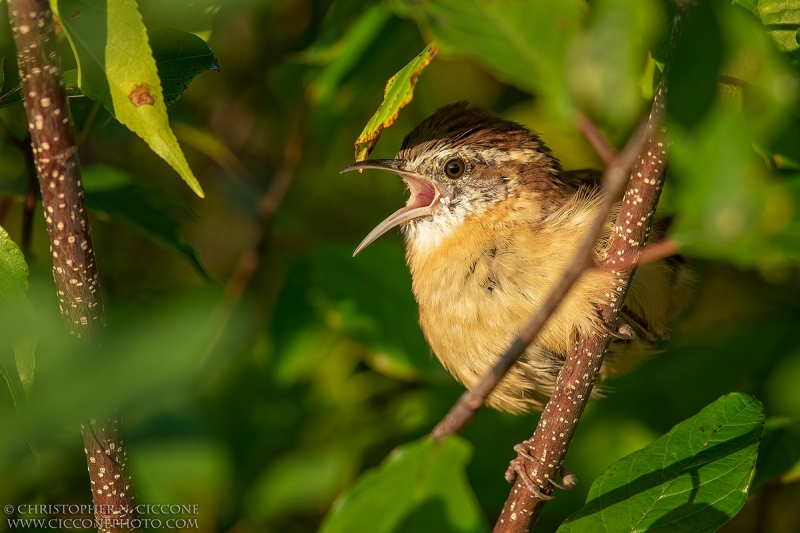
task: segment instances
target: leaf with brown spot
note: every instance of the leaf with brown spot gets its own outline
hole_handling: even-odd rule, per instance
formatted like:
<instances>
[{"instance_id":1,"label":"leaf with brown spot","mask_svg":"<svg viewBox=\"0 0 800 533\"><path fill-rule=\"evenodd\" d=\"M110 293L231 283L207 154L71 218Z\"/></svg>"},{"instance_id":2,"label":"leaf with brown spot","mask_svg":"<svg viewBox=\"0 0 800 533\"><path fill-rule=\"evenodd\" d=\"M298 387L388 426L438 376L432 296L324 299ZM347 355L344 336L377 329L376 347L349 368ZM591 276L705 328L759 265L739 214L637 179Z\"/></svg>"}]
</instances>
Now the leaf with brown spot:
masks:
<instances>
[{"instance_id":1,"label":"leaf with brown spot","mask_svg":"<svg viewBox=\"0 0 800 533\"><path fill-rule=\"evenodd\" d=\"M135 86L128 96L128 97L135 107L138 107L144 105L154 105L155 99L152 94L149 86L145 82Z\"/></svg>"},{"instance_id":2,"label":"leaf with brown spot","mask_svg":"<svg viewBox=\"0 0 800 533\"><path fill-rule=\"evenodd\" d=\"M198 196L204 197L202 189L194 175L170 126L166 108L166 103L156 62L148 38L148 34L135 0L106 0L100 3L89 0L52 0L51 5L62 26L76 57L78 65L78 83L83 94L103 105L117 120L142 138L152 150L172 167ZM72 17L79 9L80 17Z\"/></svg>"},{"instance_id":3,"label":"leaf with brown spot","mask_svg":"<svg viewBox=\"0 0 800 533\"><path fill-rule=\"evenodd\" d=\"M385 88L383 101L376 112L369 121L359 137L355 142L355 161L361 161L366 159L378 141L383 129L392 125L399 115L399 111L413 99L413 93L416 82L423 69L428 66L435 56L438 50L438 45L433 41L421 53L402 69L389 79Z\"/></svg>"}]
</instances>

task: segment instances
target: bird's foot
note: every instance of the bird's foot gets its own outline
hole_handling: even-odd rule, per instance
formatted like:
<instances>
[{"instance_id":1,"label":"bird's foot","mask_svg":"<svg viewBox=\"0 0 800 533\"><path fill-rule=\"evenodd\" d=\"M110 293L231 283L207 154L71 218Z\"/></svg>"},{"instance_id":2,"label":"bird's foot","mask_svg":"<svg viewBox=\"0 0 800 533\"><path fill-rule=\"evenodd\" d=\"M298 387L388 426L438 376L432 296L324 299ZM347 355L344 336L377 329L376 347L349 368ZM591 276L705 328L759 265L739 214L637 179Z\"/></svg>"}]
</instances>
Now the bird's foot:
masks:
<instances>
[{"instance_id":1,"label":"bird's foot","mask_svg":"<svg viewBox=\"0 0 800 533\"><path fill-rule=\"evenodd\" d=\"M537 485L528 473L525 467L526 457L519 455L511 461L505 475L505 479L512 484L518 475L530 492L538 499L548 501L555 497L544 492L544 488Z\"/></svg>"},{"instance_id":2,"label":"bird's foot","mask_svg":"<svg viewBox=\"0 0 800 533\"><path fill-rule=\"evenodd\" d=\"M552 500L554 496L545 492L549 487L541 485L548 483L553 487L563 490L572 490L577 484L577 477L563 465L560 468L561 482L557 482L546 476L542 479L533 480L526 467L526 462L529 461L535 463L539 463L530 453L529 441L524 441L513 448L518 454L516 458L511 461L505 475L505 479L512 484L518 475L525 485L536 498L543 500Z\"/></svg>"},{"instance_id":3,"label":"bird's foot","mask_svg":"<svg viewBox=\"0 0 800 533\"><path fill-rule=\"evenodd\" d=\"M634 330L629 323L623 319L619 319L618 326L616 331L610 330L607 332L612 336L621 340L628 341L633 340L637 336Z\"/></svg>"}]
</instances>

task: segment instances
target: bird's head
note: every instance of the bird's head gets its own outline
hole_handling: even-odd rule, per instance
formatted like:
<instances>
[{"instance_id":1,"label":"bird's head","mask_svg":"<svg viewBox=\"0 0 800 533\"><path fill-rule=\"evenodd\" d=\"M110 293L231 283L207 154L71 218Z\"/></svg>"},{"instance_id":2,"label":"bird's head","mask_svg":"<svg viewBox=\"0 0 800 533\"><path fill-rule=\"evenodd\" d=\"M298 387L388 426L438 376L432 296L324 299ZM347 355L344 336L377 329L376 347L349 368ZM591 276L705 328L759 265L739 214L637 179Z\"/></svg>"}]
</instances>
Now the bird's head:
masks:
<instances>
[{"instance_id":1,"label":"bird's head","mask_svg":"<svg viewBox=\"0 0 800 533\"><path fill-rule=\"evenodd\" d=\"M501 118L479 107L470 107L466 101L443 107L419 124L404 140L400 151L394 159L367 160L350 164L340 172L365 169L383 169L400 176L409 188L410 197L406 205L384 220L369 233L355 251L355 255L391 228L401 224L407 239L446 235L461 224L468 217L479 216L497 202L524 194L541 204L543 214L552 199L564 197L567 187L560 179L560 165L536 134L519 124Z\"/></svg>"}]
</instances>

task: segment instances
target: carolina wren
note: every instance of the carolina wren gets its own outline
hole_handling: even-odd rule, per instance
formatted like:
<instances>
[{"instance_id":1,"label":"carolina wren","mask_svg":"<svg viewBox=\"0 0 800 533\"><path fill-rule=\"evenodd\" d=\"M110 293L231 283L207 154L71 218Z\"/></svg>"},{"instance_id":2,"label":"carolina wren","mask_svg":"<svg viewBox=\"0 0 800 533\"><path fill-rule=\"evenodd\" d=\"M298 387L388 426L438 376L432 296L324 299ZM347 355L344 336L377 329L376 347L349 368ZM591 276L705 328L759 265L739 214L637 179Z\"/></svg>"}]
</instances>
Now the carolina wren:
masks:
<instances>
[{"instance_id":1,"label":"carolina wren","mask_svg":"<svg viewBox=\"0 0 800 533\"><path fill-rule=\"evenodd\" d=\"M405 242L407 262L412 275L412 290L418 304L422 331L437 357L459 382L470 388L493 366L566 269L598 208L599 186L562 170L559 162L533 131L464 102L445 106L423 121L405 138L396 159L368 160L346 166L342 172L358 169L385 169L402 177L411 192L408 203L374 228L355 250L356 254L390 229L400 224ZM515 413L540 410L551 394L568 350L577 335L604 330L596 306L610 300L612 273L595 268L583 274L535 340L486 401L491 407ZM652 352L652 342L667 335L666 321L678 304L681 281L679 262L671 258L639 267L622 308L623 323L603 362L600 380L623 373ZM600 260L615 217L611 214L606 232L594 251Z\"/></svg>"}]
</instances>

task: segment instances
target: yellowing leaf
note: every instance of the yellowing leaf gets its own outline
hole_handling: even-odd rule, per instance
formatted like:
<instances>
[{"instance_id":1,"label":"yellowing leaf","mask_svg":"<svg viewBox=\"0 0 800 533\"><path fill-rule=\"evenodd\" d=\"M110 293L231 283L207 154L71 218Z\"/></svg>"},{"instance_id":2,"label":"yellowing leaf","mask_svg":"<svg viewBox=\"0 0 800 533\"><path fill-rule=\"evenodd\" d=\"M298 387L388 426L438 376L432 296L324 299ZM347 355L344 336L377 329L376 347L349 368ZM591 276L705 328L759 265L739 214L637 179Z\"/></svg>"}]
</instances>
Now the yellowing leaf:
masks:
<instances>
[{"instance_id":1,"label":"yellowing leaf","mask_svg":"<svg viewBox=\"0 0 800 533\"><path fill-rule=\"evenodd\" d=\"M51 4L67 36L78 62L78 82L82 92L87 96L102 103L116 119L142 138L150 148L176 170L198 196L203 197L203 191L191 170L174 134L170 128L161 82L145 28L135 0L108 0L101 2L90 0L53 0Z\"/></svg>"},{"instance_id":2,"label":"yellowing leaf","mask_svg":"<svg viewBox=\"0 0 800 533\"><path fill-rule=\"evenodd\" d=\"M383 129L392 125L396 120L400 110L413 99L413 93L416 82L422 70L432 61L438 50L438 45L434 42L426 47L417 57L388 80L384 93L384 100L370 120L355 143L355 161L361 161L367 158L369 154L377 143Z\"/></svg>"}]
</instances>

